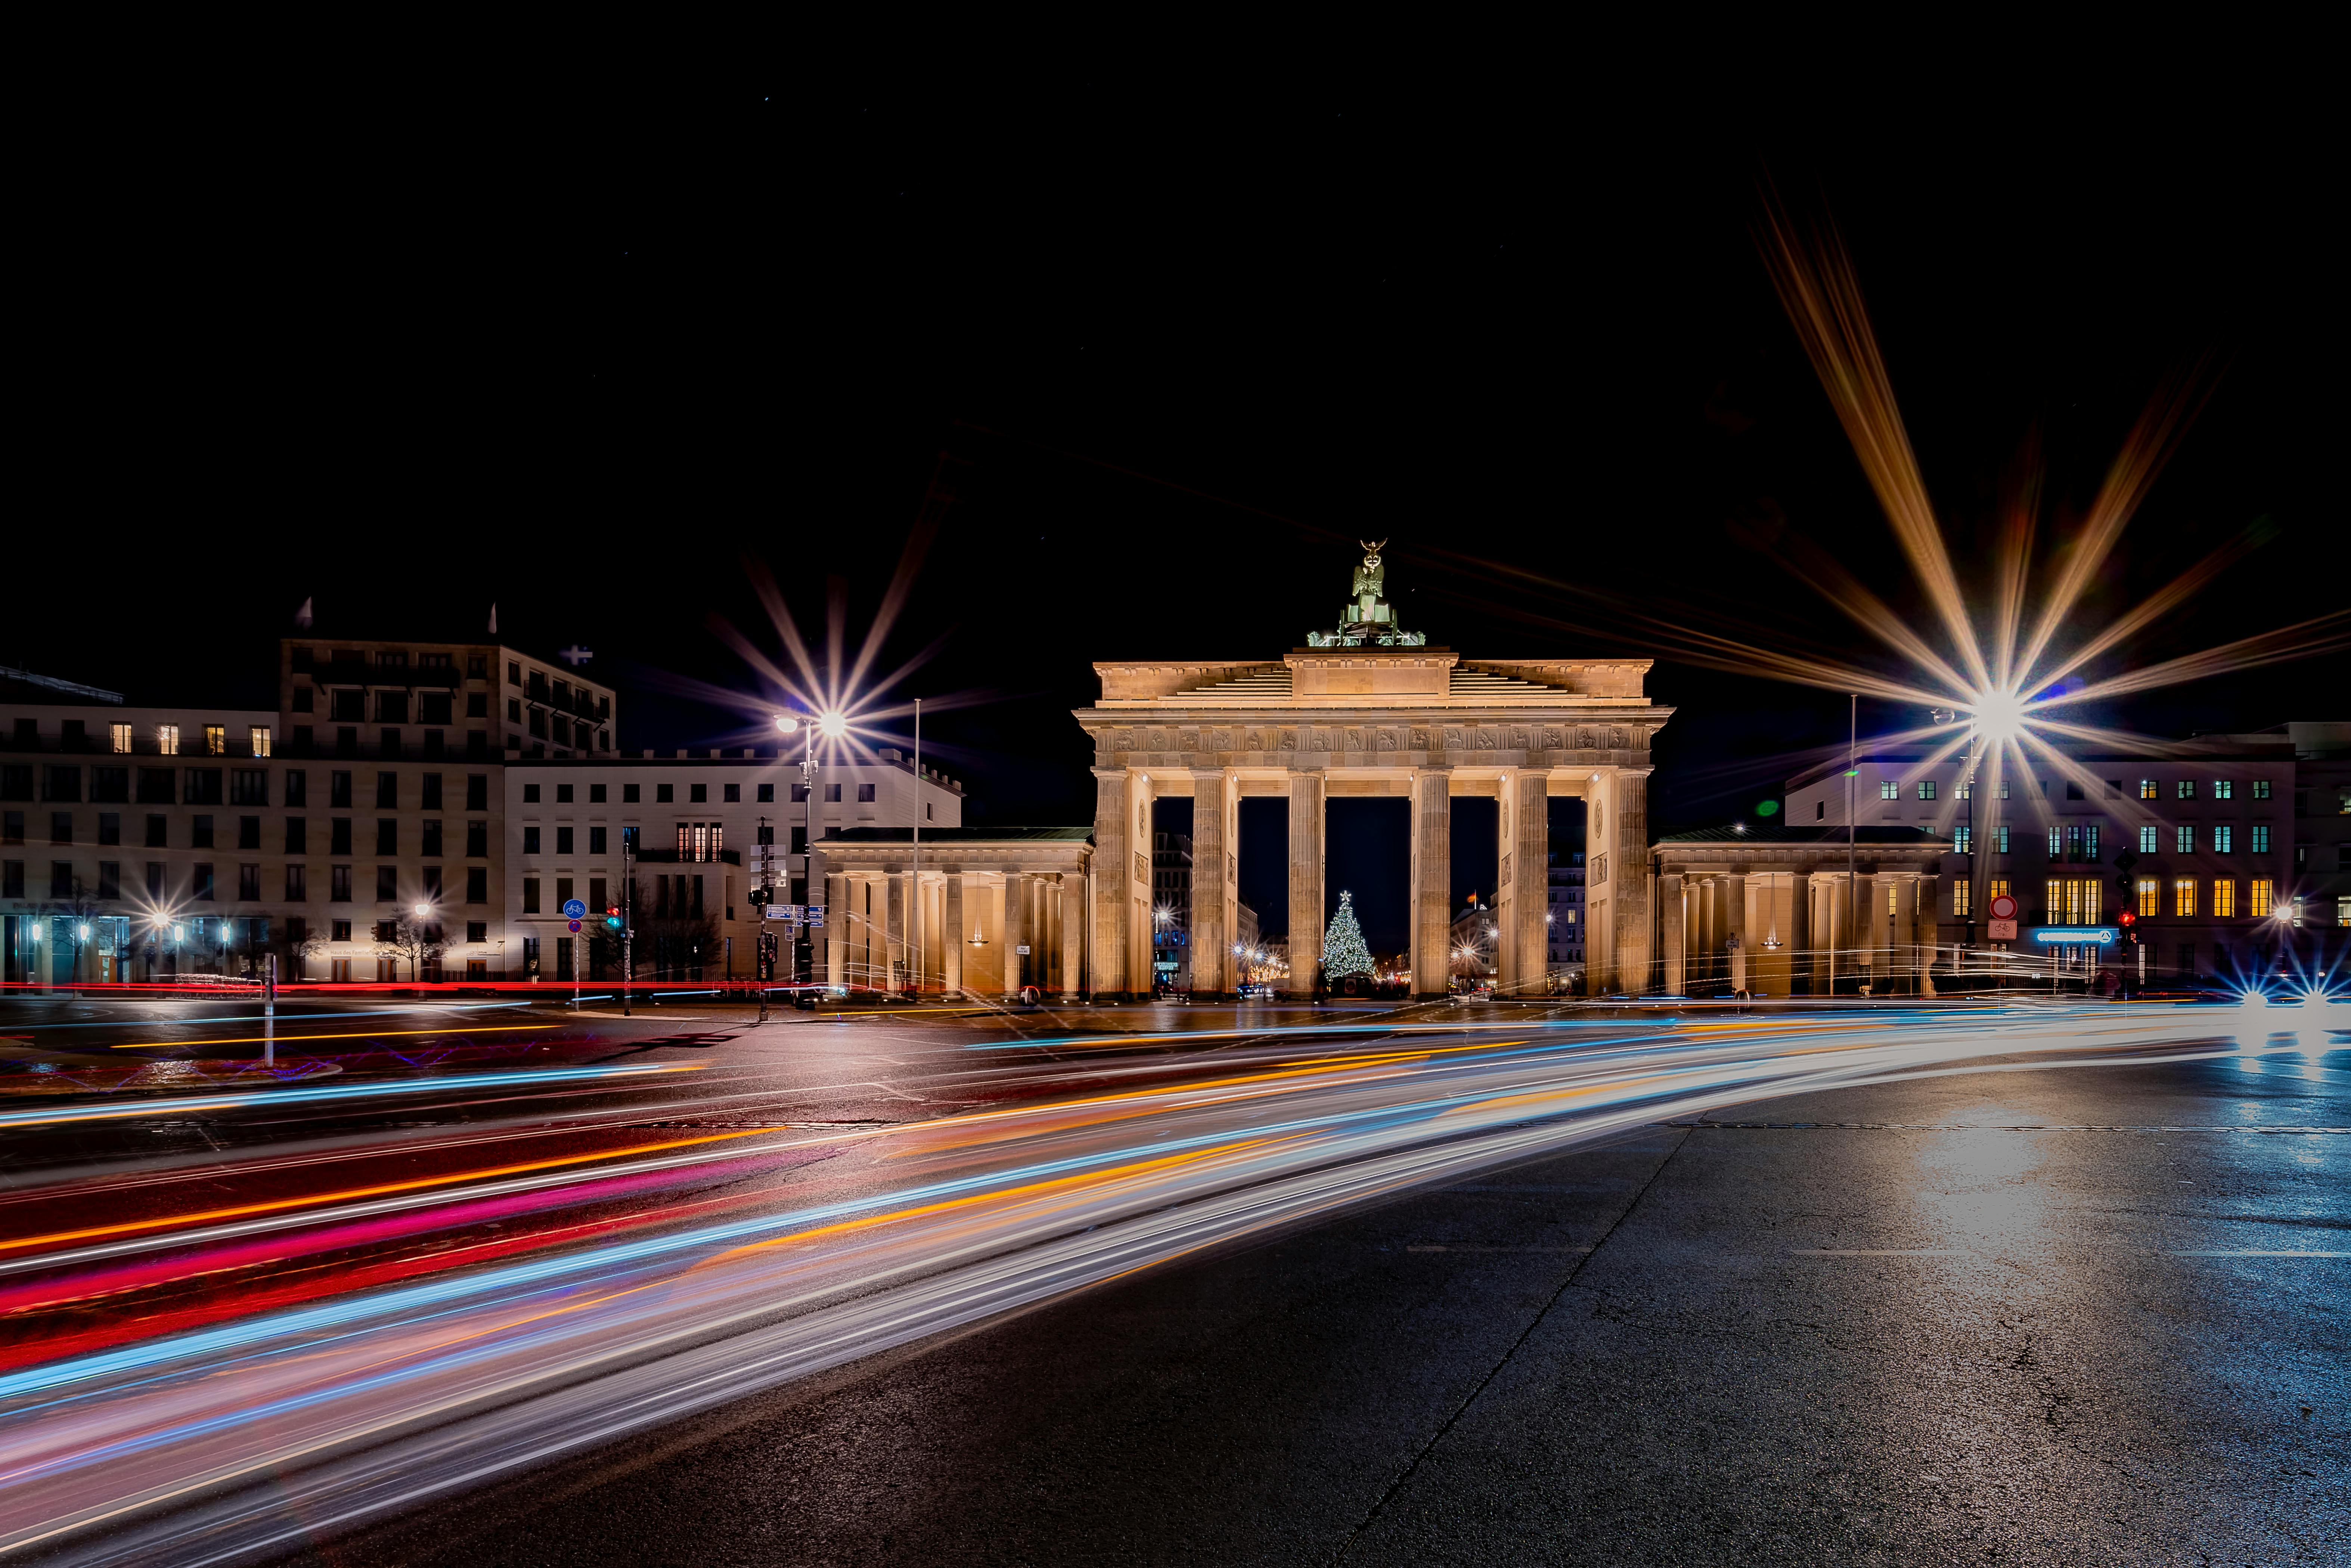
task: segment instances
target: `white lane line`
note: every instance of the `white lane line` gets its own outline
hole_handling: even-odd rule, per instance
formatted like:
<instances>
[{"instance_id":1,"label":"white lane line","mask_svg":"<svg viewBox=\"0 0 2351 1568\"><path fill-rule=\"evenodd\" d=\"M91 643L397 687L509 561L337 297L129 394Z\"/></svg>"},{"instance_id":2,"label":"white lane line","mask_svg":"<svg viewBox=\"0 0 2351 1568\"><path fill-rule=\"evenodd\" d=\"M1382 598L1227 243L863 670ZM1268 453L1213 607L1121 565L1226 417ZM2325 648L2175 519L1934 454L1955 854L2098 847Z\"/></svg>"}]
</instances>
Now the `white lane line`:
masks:
<instances>
[{"instance_id":1,"label":"white lane line","mask_svg":"<svg viewBox=\"0 0 2351 1568\"><path fill-rule=\"evenodd\" d=\"M1935 1257L1974 1256L1969 1249L1792 1249L1792 1255L1817 1257Z\"/></svg>"},{"instance_id":2,"label":"white lane line","mask_svg":"<svg viewBox=\"0 0 2351 1568\"><path fill-rule=\"evenodd\" d=\"M1410 1253L1495 1253L1587 1254L1595 1249L1591 1246L1551 1247L1536 1246L1491 1246L1452 1244L1407 1245L1405 1250Z\"/></svg>"},{"instance_id":3,"label":"white lane line","mask_svg":"<svg viewBox=\"0 0 2351 1568\"><path fill-rule=\"evenodd\" d=\"M2166 1255L2186 1258L2282 1258L2343 1259L2351 1258L2351 1251L2318 1251L2268 1249L2199 1249L2173 1251Z\"/></svg>"}]
</instances>

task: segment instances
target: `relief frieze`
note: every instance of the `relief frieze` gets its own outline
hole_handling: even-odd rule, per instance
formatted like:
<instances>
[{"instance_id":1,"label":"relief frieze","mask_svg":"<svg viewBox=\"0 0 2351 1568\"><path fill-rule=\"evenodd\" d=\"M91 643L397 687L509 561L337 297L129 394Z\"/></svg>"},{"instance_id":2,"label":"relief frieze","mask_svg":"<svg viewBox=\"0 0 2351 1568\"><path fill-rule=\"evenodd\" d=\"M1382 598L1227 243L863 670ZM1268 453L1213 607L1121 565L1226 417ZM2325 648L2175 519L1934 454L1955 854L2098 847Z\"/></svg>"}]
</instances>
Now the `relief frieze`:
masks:
<instances>
[{"instance_id":1,"label":"relief frieze","mask_svg":"<svg viewBox=\"0 0 2351 1568\"><path fill-rule=\"evenodd\" d=\"M1461 727L1449 726L1443 728L1443 748L1448 750L1468 749L1468 743L1465 730Z\"/></svg>"}]
</instances>

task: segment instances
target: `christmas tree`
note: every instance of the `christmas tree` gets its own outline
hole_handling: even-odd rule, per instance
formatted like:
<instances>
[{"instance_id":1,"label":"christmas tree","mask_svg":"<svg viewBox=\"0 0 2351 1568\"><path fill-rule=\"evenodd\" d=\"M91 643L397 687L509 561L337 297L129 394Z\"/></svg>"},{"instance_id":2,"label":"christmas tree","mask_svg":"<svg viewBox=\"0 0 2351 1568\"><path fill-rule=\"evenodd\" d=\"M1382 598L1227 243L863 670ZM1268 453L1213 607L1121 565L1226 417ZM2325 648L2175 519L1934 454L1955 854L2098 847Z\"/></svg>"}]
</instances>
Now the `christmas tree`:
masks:
<instances>
[{"instance_id":1,"label":"christmas tree","mask_svg":"<svg viewBox=\"0 0 2351 1568\"><path fill-rule=\"evenodd\" d=\"M1323 962L1326 977L1333 982L1350 975L1373 973L1374 965L1352 907L1352 893L1342 892L1340 904L1326 930L1323 945Z\"/></svg>"}]
</instances>

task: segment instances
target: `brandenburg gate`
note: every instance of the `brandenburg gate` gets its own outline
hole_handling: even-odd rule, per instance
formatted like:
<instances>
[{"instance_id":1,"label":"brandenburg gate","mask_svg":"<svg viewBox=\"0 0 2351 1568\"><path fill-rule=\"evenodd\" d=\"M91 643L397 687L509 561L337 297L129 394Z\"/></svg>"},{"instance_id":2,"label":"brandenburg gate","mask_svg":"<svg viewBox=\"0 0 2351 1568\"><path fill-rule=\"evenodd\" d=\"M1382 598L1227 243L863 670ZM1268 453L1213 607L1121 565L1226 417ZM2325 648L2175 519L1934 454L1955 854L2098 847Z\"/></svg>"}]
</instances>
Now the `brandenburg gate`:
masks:
<instances>
[{"instance_id":1,"label":"brandenburg gate","mask_svg":"<svg viewBox=\"0 0 2351 1568\"><path fill-rule=\"evenodd\" d=\"M1402 630L1384 595L1379 546L1369 544L1341 622L1277 661L1097 663L1101 700L1074 715L1092 740L1097 787L1089 985L1096 998L1148 994L1152 947L1151 803L1161 797L1193 800L1190 962L1196 998L1233 993L1239 801L1256 796L1288 800L1287 907L1291 993L1313 991L1324 925L1325 801L1335 797L1395 797L1411 800L1412 969L1416 995L1443 995L1449 969L1451 800L1459 796L1497 799L1499 987L1524 994L1547 988L1548 799L1578 796L1588 801L1586 956L1591 992L1643 989L1649 982L1651 952L1646 799L1652 738L1673 712L1651 704L1642 689L1650 661L1471 660Z\"/></svg>"}]
</instances>

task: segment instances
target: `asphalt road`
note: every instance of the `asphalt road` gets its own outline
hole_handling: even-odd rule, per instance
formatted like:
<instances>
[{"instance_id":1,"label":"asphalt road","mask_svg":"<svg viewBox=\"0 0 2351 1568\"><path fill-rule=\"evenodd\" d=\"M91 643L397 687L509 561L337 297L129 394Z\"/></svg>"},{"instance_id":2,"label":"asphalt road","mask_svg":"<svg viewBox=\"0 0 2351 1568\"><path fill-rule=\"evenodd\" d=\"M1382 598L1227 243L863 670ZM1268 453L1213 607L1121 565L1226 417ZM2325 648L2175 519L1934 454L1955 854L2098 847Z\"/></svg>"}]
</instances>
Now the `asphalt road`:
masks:
<instances>
[{"instance_id":1,"label":"asphalt road","mask_svg":"<svg viewBox=\"0 0 2351 1568\"><path fill-rule=\"evenodd\" d=\"M1561 1563L2351 1563L2351 1052L1951 1077L1750 1103L1123 1279L950 1340L893 1354L451 1500L302 1559L322 1564Z\"/></svg>"}]
</instances>

